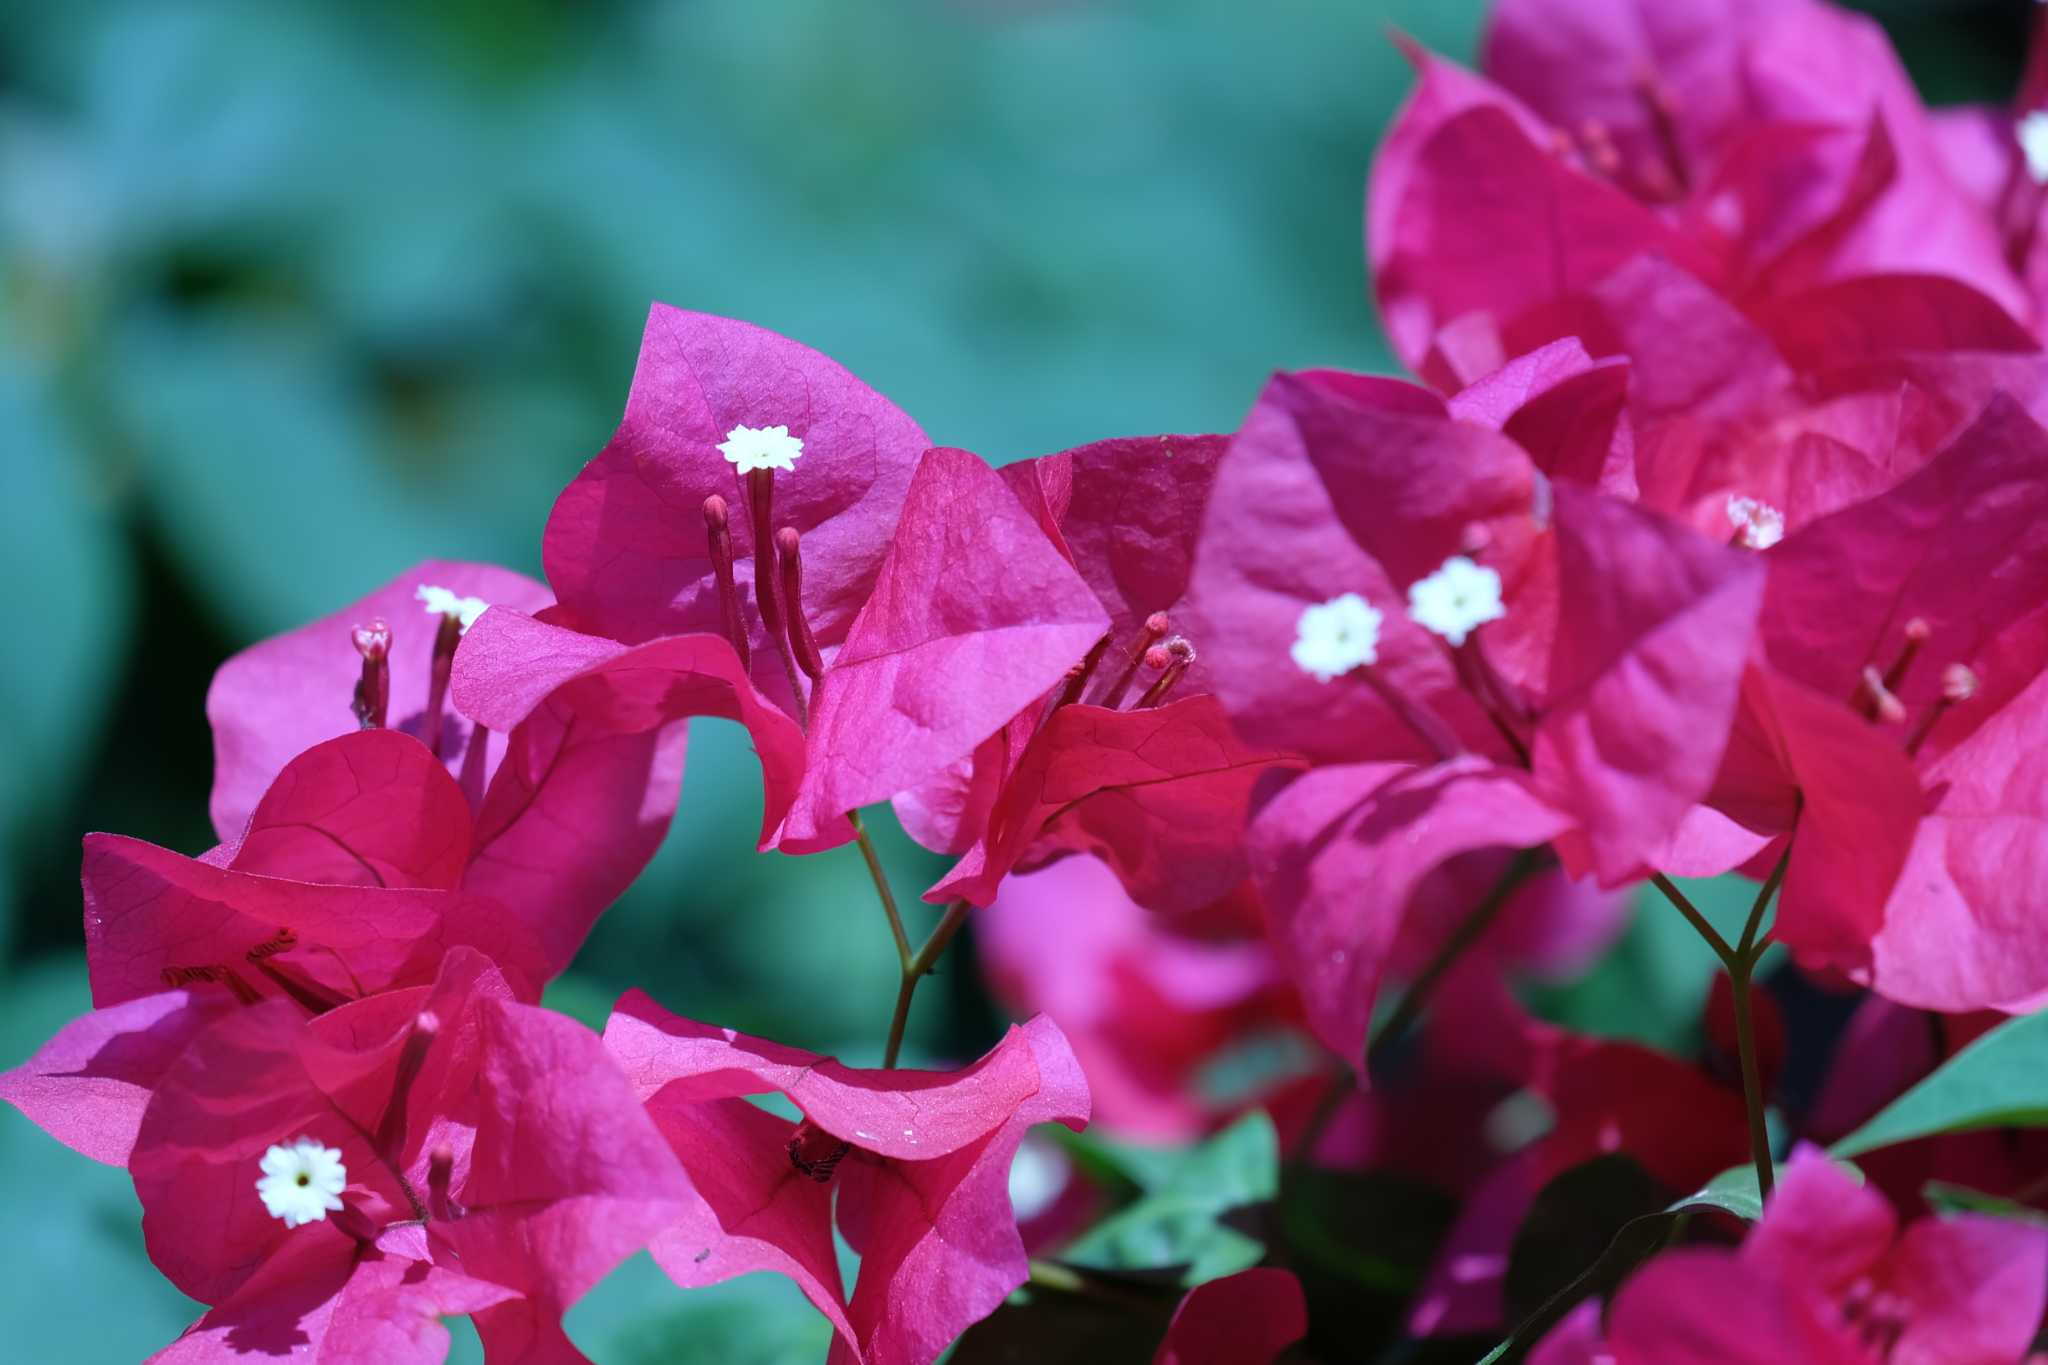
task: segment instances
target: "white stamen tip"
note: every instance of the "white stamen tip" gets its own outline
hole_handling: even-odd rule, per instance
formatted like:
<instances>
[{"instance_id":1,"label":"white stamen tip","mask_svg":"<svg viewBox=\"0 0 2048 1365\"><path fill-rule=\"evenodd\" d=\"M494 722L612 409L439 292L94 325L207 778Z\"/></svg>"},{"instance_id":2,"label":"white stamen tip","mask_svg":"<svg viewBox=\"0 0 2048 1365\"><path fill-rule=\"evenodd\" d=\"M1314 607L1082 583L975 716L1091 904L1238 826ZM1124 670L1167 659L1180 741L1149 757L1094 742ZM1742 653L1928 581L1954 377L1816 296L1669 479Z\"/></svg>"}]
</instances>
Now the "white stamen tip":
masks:
<instances>
[{"instance_id":1,"label":"white stamen tip","mask_svg":"<svg viewBox=\"0 0 2048 1365\"><path fill-rule=\"evenodd\" d=\"M1486 622L1501 619L1505 614L1499 573L1464 556L1451 556L1437 571L1409 586L1409 615L1414 621L1456 646L1462 645L1471 631Z\"/></svg>"},{"instance_id":2,"label":"white stamen tip","mask_svg":"<svg viewBox=\"0 0 2048 1365\"><path fill-rule=\"evenodd\" d=\"M803 440L790 435L786 424L757 429L738 424L730 430L726 440L717 445L723 456L743 474L765 469L793 472L794 464L803 451Z\"/></svg>"},{"instance_id":3,"label":"white stamen tip","mask_svg":"<svg viewBox=\"0 0 2048 1365\"><path fill-rule=\"evenodd\" d=\"M343 1208L340 1194L348 1182L341 1152L309 1137L296 1138L291 1144L270 1146L259 1163L263 1174L255 1185L268 1213L290 1228L325 1219L328 1213Z\"/></svg>"},{"instance_id":4,"label":"white stamen tip","mask_svg":"<svg viewBox=\"0 0 2048 1365\"><path fill-rule=\"evenodd\" d=\"M1325 683L1355 668L1376 661L1382 614L1356 593L1345 593L1324 603L1305 608L1298 619L1297 638L1289 650L1292 660L1304 671Z\"/></svg>"},{"instance_id":5,"label":"white stamen tip","mask_svg":"<svg viewBox=\"0 0 2048 1365\"><path fill-rule=\"evenodd\" d=\"M2048 184L2048 111L2035 110L2020 119L2015 127L2015 135L2031 178L2038 184Z\"/></svg>"},{"instance_id":6,"label":"white stamen tip","mask_svg":"<svg viewBox=\"0 0 2048 1365\"><path fill-rule=\"evenodd\" d=\"M444 587L422 584L417 588L415 596L428 614L455 617L462 631L467 630L481 614L489 608L490 603L473 596L462 596Z\"/></svg>"},{"instance_id":7,"label":"white stamen tip","mask_svg":"<svg viewBox=\"0 0 2048 1365\"><path fill-rule=\"evenodd\" d=\"M1742 545L1757 550L1767 549L1783 540L1785 528L1783 513L1771 505L1746 496L1734 495L1727 500L1726 514Z\"/></svg>"}]
</instances>

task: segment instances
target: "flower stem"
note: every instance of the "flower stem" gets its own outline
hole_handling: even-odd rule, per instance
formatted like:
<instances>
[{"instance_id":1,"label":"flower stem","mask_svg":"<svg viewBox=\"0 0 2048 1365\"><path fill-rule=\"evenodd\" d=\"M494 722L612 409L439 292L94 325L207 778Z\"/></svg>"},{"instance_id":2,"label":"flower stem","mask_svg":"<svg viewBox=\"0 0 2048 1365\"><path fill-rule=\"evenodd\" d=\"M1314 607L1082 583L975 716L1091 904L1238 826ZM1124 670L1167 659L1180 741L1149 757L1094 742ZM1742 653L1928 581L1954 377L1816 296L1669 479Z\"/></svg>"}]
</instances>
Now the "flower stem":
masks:
<instances>
[{"instance_id":1,"label":"flower stem","mask_svg":"<svg viewBox=\"0 0 2048 1365\"><path fill-rule=\"evenodd\" d=\"M883 866L858 811L849 811L847 818L855 832L857 845L862 855L888 921L899 958L899 970L908 972L912 958L912 949Z\"/></svg>"},{"instance_id":2,"label":"flower stem","mask_svg":"<svg viewBox=\"0 0 2048 1365\"><path fill-rule=\"evenodd\" d=\"M914 955L904 965L885 1050L883 1069L894 1068L899 1057L912 999L919 979L928 974L967 919L971 907L966 900L958 900L949 905L942 920Z\"/></svg>"},{"instance_id":3,"label":"flower stem","mask_svg":"<svg viewBox=\"0 0 2048 1365\"><path fill-rule=\"evenodd\" d=\"M1652 883L1681 911L1721 961L1730 979L1739 1063L1743 1087L1750 1145L1761 1197L1768 1199L1774 1188L1774 1171L1759 1064L1756 1053L1751 995L1753 973L1770 936L1762 928L1765 910L1782 882L1789 862L1790 843L1755 897L1737 946L1731 947L1681 891L1661 873L1652 874Z\"/></svg>"},{"instance_id":4,"label":"flower stem","mask_svg":"<svg viewBox=\"0 0 2048 1365\"><path fill-rule=\"evenodd\" d=\"M1405 995L1368 1044L1364 1060L1367 1074L1380 1063L1419 1017L1449 969L1483 936L1522 882L1549 861L1539 849L1521 850L1483 900L1465 915L1411 983ZM1359 1077L1349 1066L1338 1065L1289 1156L1293 1162L1306 1162Z\"/></svg>"}]
</instances>

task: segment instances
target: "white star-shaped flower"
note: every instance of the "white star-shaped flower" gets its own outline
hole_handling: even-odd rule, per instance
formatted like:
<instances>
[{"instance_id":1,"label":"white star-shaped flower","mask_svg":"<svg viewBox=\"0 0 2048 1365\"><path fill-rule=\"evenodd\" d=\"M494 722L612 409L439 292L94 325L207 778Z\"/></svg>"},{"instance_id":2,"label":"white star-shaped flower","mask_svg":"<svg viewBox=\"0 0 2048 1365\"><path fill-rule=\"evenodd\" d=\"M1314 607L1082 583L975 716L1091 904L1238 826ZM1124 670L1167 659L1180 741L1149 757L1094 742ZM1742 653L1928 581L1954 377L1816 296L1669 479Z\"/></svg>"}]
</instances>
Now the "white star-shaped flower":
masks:
<instances>
[{"instance_id":1,"label":"white star-shaped flower","mask_svg":"<svg viewBox=\"0 0 2048 1365\"><path fill-rule=\"evenodd\" d=\"M2031 178L2038 184L2048 184L2048 111L2035 110L2020 119L2015 127L2015 135Z\"/></svg>"},{"instance_id":2,"label":"white star-shaped flower","mask_svg":"<svg viewBox=\"0 0 2048 1365\"><path fill-rule=\"evenodd\" d=\"M488 602L473 596L462 596L444 587L423 584L417 588L415 595L429 615L455 616L461 630L466 631L489 606Z\"/></svg>"},{"instance_id":3,"label":"white star-shaped flower","mask_svg":"<svg viewBox=\"0 0 2048 1365\"><path fill-rule=\"evenodd\" d=\"M1452 556L1435 572L1409 586L1409 615L1414 621L1456 646L1462 645L1471 631L1481 624L1502 618L1505 614L1499 573L1464 556Z\"/></svg>"},{"instance_id":4,"label":"white star-shaped flower","mask_svg":"<svg viewBox=\"0 0 2048 1365\"><path fill-rule=\"evenodd\" d=\"M1297 621L1297 637L1289 653L1298 667L1325 683L1355 668L1376 661L1382 614L1356 593L1345 593L1324 603L1305 608Z\"/></svg>"},{"instance_id":5,"label":"white star-shaped flower","mask_svg":"<svg viewBox=\"0 0 2048 1365\"><path fill-rule=\"evenodd\" d=\"M726 460L736 466L742 475L763 469L793 472L794 464L803 451L803 440L792 436L785 424L758 429L736 424L718 447Z\"/></svg>"},{"instance_id":6,"label":"white star-shaped flower","mask_svg":"<svg viewBox=\"0 0 2048 1365\"><path fill-rule=\"evenodd\" d=\"M340 1194L348 1182L341 1152L309 1137L299 1137L290 1144L269 1146L259 1164L263 1174L255 1185L269 1215L282 1220L288 1228L325 1219L328 1213L343 1208Z\"/></svg>"},{"instance_id":7,"label":"white star-shaped flower","mask_svg":"<svg viewBox=\"0 0 2048 1365\"><path fill-rule=\"evenodd\" d=\"M1748 548L1759 550L1767 549L1783 540L1785 526L1783 514L1777 509L1756 499L1738 495L1728 498L1726 511L1730 524L1737 531L1740 542Z\"/></svg>"}]
</instances>

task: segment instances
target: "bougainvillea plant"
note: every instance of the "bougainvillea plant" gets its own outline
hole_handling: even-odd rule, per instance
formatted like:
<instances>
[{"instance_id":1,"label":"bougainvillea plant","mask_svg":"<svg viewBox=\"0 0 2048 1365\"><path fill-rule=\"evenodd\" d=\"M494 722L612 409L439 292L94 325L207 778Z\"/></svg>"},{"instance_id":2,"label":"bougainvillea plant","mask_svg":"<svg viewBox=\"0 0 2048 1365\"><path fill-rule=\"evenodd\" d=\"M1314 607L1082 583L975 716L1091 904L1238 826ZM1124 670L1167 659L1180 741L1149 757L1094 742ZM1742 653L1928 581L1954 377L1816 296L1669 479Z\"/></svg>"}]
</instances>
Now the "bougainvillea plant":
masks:
<instances>
[{"instance_id":1,"label":"bougainvillea plant","mask_svg":"<svg viewBox=\"0 0 2048 1365\"><path fill-rule=\"evenodd\" d=\"M844 1365L1060 1360L1205 1365L1367 1361L2013 1365L2048 1345L2048 638L2048 46L2008 108L1929 112L1875 24L1818 0L1499 0L1476 72L1410 46L1417 82L1370 170L1366 258L1389 337L1414 380L1316 369L1273 374L1231 433L1118 437L998 468L948 446L827 356L751 324L654 304L618 430L552 503L536 581L494 566L430 560L336 612L227 659L209 691L216 847L188 855L110 833L86 836L81 879L92 1008L0 1079L0 1095L54 1139L132 1176L150 1259L205 1311L157 1360L438 1362L467 1314L492 1365L581 1362L563 1314L624 1259L645 1250L681 1294L766 1269L795 1282ZM866 1068L691 1015L667 982L626 993L599 1034L540 1001L661 844L680 800L688 721L736 721L760 761L763 853L859 848L901 971ZM900 1067L917 989L965 932L1013 1025L978 1060ZM950 858L921 941L861 817L884 803L914 840Z\"/></svg>"}]
</instances>

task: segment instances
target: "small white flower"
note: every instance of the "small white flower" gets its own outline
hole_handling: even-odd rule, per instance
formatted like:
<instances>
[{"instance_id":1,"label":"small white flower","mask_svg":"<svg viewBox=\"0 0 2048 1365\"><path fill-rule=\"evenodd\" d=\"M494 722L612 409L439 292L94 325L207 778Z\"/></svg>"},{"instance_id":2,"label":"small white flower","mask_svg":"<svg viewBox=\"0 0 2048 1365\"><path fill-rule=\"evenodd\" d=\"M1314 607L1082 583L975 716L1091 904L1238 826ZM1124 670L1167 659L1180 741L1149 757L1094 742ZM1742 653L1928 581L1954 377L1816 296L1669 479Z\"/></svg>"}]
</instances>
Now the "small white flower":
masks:
<instances>
[{"instance_id":1,"label":"small white flower","mask_svg":"<svg viewBox=\"0 0 2048 1365\"><path fill-rule=\"evenodd\" d=\"M301 1136L288 1145L272 1145L259 1162L263 1174L255 1184L267 1211L290 1228L325 1219L328 1213L344 1207L339 1196L348 1182L341 1151L326 1147L316 1139Z\"/></svg>"},{"instance_id":2,"label":"small white flower","mask_svg":"<svg viewBox=\"0 0 2048 1365\"><path fill-rule=\"evenodd\" d=\"M2015 135L2031 178L2038 184L2048 184L2048 111L2034 110L2019 121L2015 128Z\"/></svg>"},{"instance_id":3,"label":"small white flower","mask_svg":"<svg viewBox=\"0 0 2048 1365\"><path fill-rule=\"evenodd\" d=\"M1482 623L1501 619L1505 614L1499 573L1464 556L1452 556L1435 572L1409 586L1409 615L1414 621L1447 640L1453 647L1462 645L1470 632Z\"/></svg>"},{"instance_id":4,"label":"small white flower","mask_svg":"<svg viewBox=\"0 0 2048 1365\"><path fill-rule=\"evenodd\" d=\"M725 459L737 467L742 474L764 469L793 472L795 460L803 453L803 440L790 435L786 424L757 429L738 424L730 430L726 440L717 445Z\"/></svg>"},{"instance_id":5,"label":"small white flower","mask_svg":"<svg viewBox=\"0 0 2048 1365\"><path fill-rule=\"evenodd\" d=\"M423 584L417 588L415 596L424 606L425 611L431 615L453 616L457 619L461 630L466 631L489 606L488 602L473 596L461 596L444 587Z\"/></svg>"},{"instance_id":6,"label":"small white flower","mask_svg":"<svg viewBox=\"0 0 2048 1365\"><path fill-rule=\"evenodd\" d=\"M1291 659L1303 670L1325 683L1352 669L1376 661L1382 614L1356 593L1346 593L1324 603L1304 608L1297 625L1297 638L1290 650Z\"/></svg>"},{"instance_id":7,"label":"small white flower","mask_svg":"<svg viewBox=\"0 0 2048 1365\"><path fill-rule=\"evenodd\" d=\"M1767 549L1781 541L1784 535L1784 516L1779 510L1758 500L1739 495L1728 498L1726 511L1730 524L1737 532L1740 543L1749 548L1759 550Z\"/></svg>"}]
</instances>

